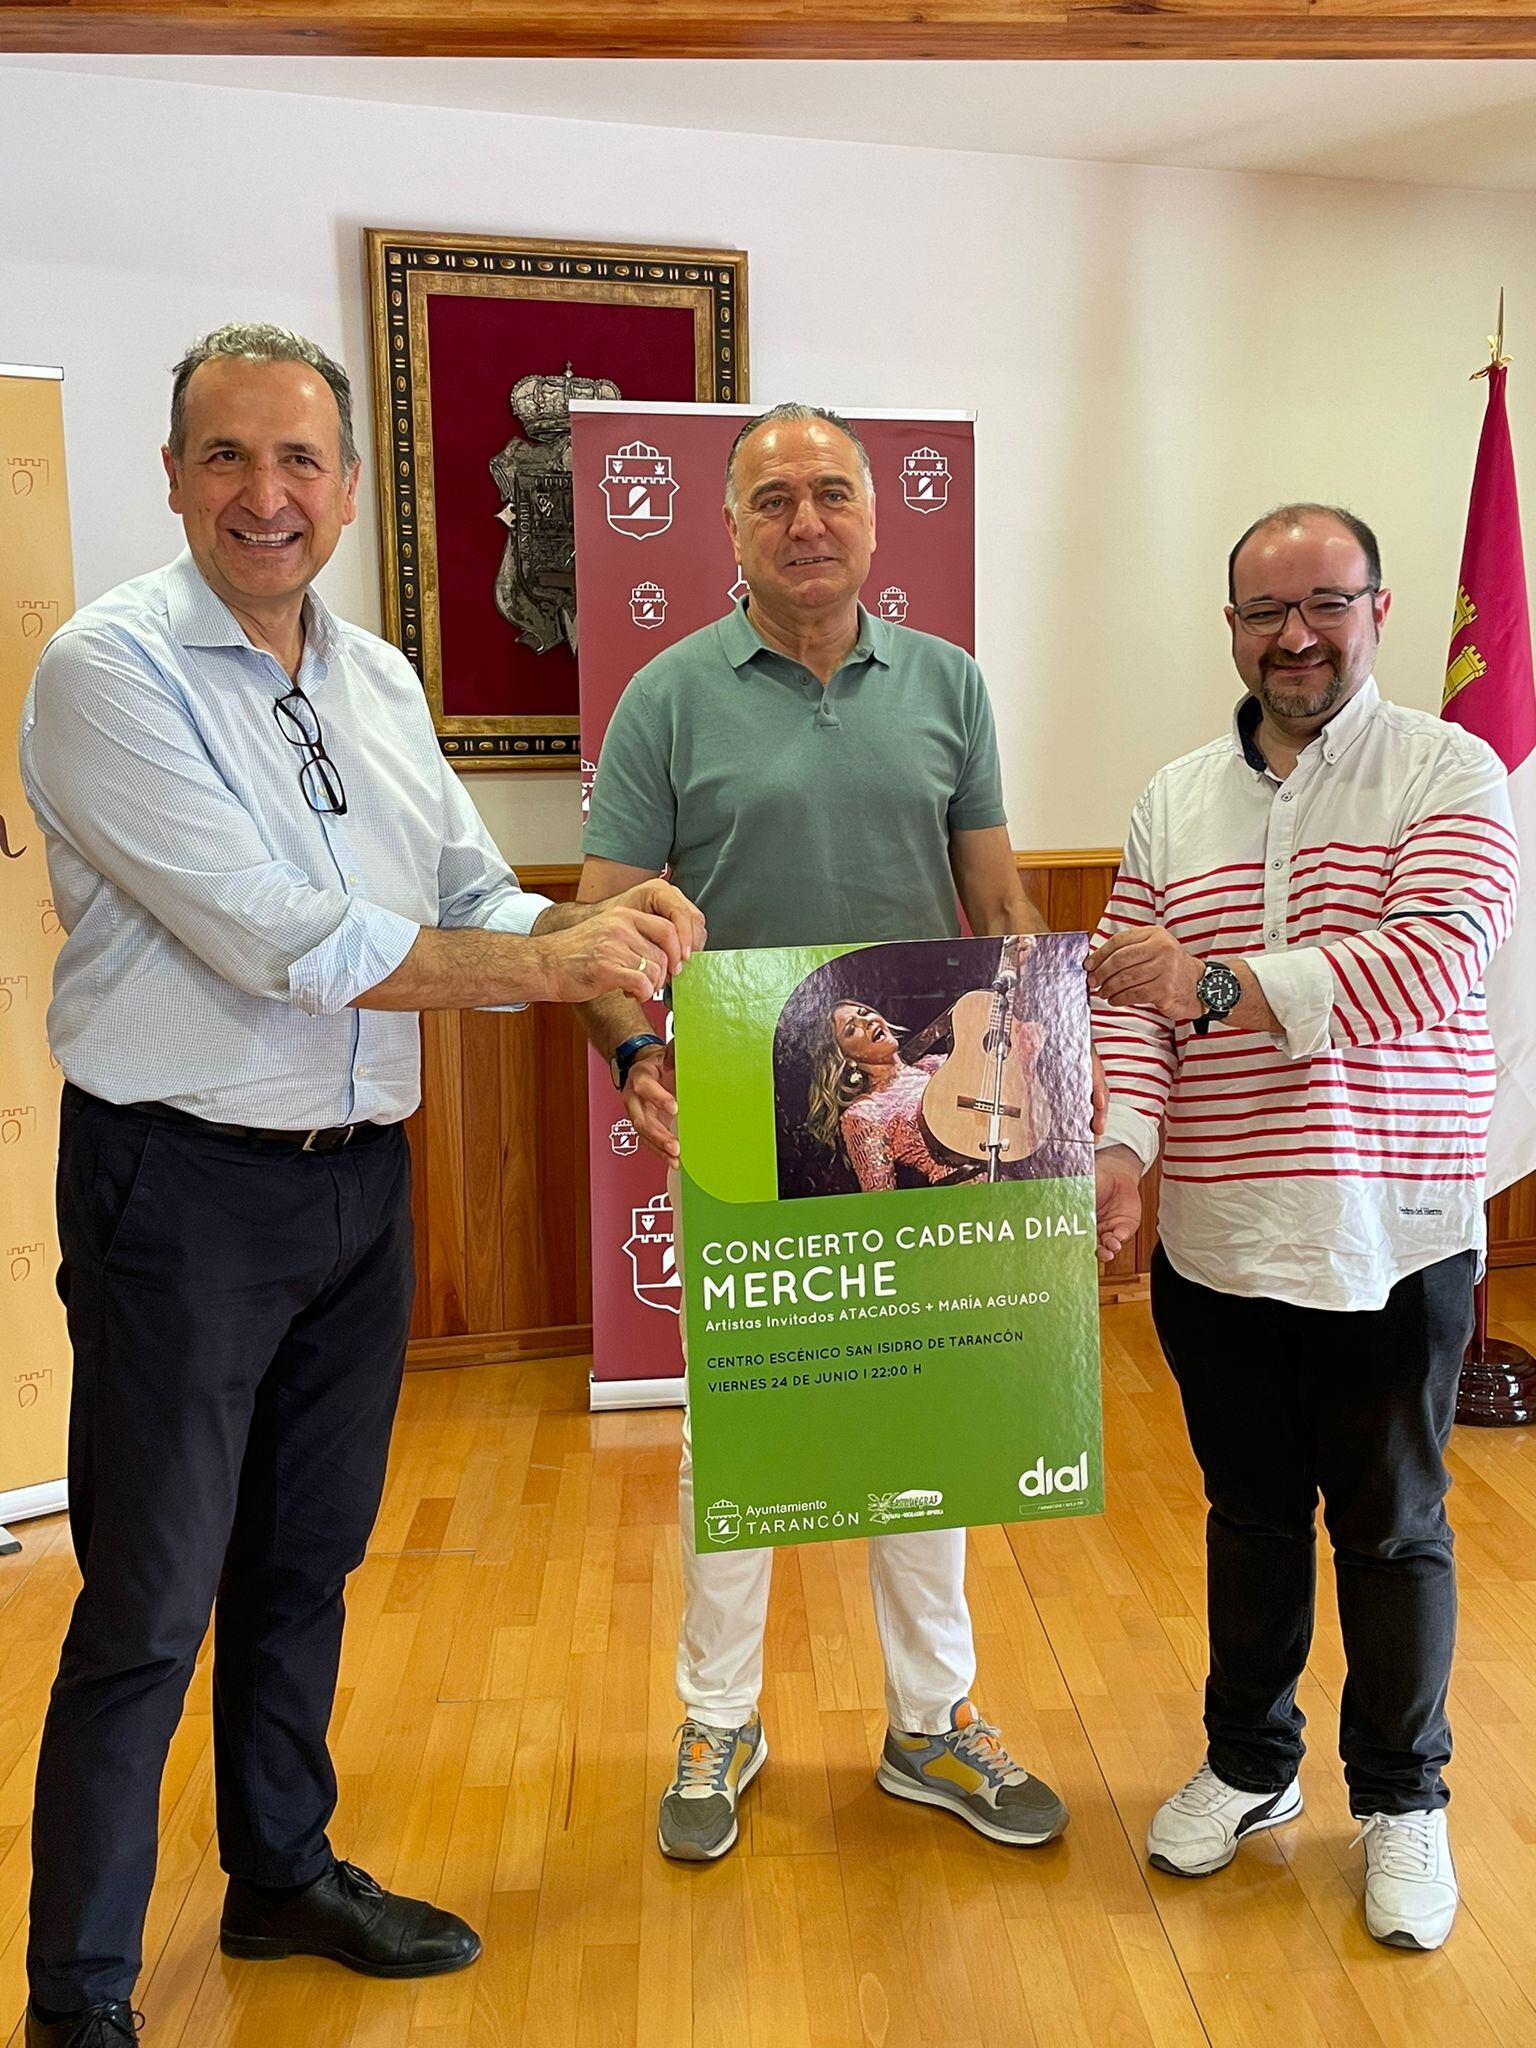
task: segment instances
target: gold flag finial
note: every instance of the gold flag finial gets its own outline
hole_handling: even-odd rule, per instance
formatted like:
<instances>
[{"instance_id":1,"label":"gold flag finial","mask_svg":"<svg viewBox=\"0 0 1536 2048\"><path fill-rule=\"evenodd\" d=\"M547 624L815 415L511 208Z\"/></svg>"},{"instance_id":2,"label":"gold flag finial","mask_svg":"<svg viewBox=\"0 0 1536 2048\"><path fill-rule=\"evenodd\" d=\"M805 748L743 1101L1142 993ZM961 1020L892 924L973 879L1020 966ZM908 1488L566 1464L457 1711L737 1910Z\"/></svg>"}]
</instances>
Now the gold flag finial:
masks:
<instances>
[{"instance_id":1,"label":"gold flag finial","mask_svg":"<svg viewBox=\"0 0 1536 2048\"><path fill-rule=\"evenodd\" d=\"M1493 369L1507 367L1511 361L1503 352L1504 318L1504 288L1500 287L1496 334L1486 337L1490 353L1490 363L1472 374L1471 381L1487 377Z\"/></svg>"}]
</instances>

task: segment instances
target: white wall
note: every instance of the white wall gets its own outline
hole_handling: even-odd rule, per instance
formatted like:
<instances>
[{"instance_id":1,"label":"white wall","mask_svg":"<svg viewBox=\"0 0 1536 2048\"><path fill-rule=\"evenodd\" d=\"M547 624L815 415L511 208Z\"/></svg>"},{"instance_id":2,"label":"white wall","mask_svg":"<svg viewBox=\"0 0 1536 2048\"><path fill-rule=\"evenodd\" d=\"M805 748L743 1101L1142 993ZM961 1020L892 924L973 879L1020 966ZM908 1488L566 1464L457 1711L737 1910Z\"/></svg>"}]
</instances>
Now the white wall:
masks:
<instances>
[{"instance_id":1,"label":"white wall","mask_svg":"<svg viewBox=\"0 0 1536 2048\"><path fill-rule=\"evenodd\" d=\"M1220 614L1226 548L1251 517L1283 497L1341 498L1377 526L1396 599L1380 670L1387 693L1432 709L1437 703L1483 386L1470 384L1502 283L1510 288L1515 446L1536 476L1536 202L1528 196L1024 159L555 121L20 70L0 72L0 189L8 198L0 266L0 359L64 364L78 587L83 599L169 556L179 542L158 472L169 366L195 334L234 316L274 318L337 348L366 389L369 341L360 231L368 225L741 246L750 252L752 394L764 404L789 395L849 406L972 406L980 412L979 649L997 704L1014 843L1031 848L1118 844L1135 793L1155 766L1222 729L1235 693ZM469 786L512 859L574 859L579 831L573 777L475 774ZM365 512L326 576L327 599L363 624L379 623L377 540L371 488Z\"/></svg>"}]
</instances>

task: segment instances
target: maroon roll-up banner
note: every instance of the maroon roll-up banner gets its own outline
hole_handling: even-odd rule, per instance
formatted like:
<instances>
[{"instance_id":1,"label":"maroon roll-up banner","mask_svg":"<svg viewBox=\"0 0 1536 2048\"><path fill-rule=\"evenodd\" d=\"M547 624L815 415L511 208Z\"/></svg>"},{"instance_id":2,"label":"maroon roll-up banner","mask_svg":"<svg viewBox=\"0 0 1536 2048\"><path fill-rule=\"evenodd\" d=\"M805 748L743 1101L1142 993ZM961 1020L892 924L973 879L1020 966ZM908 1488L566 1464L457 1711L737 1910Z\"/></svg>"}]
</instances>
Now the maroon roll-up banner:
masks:
<instances>
[{"instance_id":1,"label":"maroon roll-up banner","mask_svg":"<svg viewBox=\"0 0 1536 2048\"><path fill-rule=\"evenodd\" d=\"M722 517L724 461L750 406L574 402L571 406L583 795L584 811L607 723L628 680L667 646L720 617L744 594ZM685 1390L677 1318L682 1296L673 1251L672 1219L663 1164L639 1144L604 1063L592 1056L589 1075L594 1361L591 1404L603 1408L683 1402ZM871 460L877 504L877 548L862 600L873 613L974 650L975 512L973 415L963 413L848 411ZM657 1006L651 1027L666 1036L671 1019Z\"/></svg>"}]
</instances>

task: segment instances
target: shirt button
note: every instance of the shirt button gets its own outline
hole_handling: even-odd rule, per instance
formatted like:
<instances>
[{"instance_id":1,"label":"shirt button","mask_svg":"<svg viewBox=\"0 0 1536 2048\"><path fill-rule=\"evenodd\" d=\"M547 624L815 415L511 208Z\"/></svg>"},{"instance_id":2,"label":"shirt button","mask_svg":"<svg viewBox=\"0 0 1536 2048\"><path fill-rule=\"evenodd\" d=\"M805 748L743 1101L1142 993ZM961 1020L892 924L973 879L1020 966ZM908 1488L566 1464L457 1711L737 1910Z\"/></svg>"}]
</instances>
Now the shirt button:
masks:
<instances>
[{"instance_id":1,"label":"shirt button","mask_svg":"<svg viewBox=\"0 0 1536 2048\"><path fill-rule=\"evenodd\" d=\"M1292 793L1288 791L1281 791L1281 800L1287 802L1292 801Z\"/></svg>"},{"instance_id":2,"label":"shirt button","mask_svg":"<svg viewBox=\"0 0 1536 2048\"><path fill-rule=\"evenodd\" d=\"M1282 860L1277 859L1272 862L1272 867L1277 870L1281 869L1284 864Z\"/></svg>"},{"instance_id":3,"label":"shirt button","mask_svg":"<svg viewBox=\"0 0 1536 2048\"><path fill-rule=\"evenodd\" d=\"M1270 940L1278 940L1280 935L1278 929L1271 929L1267 935Z\"/></svg>"},{"instance_id":4,"label":"shirt button","mask_svg":"<svg viewBox=\"0 0 1536 2048\"><path fill-rule=\"evenodd\" d=\"M350 874L345 878L349 886L355 887L360 885L360 877L356 874Z\"/></svg>"},{"instance_id":5,"label":"shirt button","mask_svg":"<svg viewBox=\"0 0 1536 2048\"><path fill-rule=\"evenodd\" d=\"M369 1069L365 1066L358 1066L355 1071L358 1079L367 1079L369 1075Z\"/></svg>"}]
</instances>

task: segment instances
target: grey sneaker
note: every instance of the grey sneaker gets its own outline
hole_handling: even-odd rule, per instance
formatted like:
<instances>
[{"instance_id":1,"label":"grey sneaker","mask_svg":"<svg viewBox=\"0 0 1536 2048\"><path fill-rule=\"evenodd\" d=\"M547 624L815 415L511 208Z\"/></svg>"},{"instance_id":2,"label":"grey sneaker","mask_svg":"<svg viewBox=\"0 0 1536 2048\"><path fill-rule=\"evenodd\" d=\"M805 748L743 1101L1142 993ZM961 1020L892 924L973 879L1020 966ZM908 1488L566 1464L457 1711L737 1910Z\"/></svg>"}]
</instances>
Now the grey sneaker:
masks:
<instances>
[{"instance_id":1,"label":"grey sneaker","mask_svg":"<svg viewBox=\"0 0 1536 2048\"><path fill-rule=\"evenodd\" d=\"M663 1855L677 1860L712 1860L726 1853L738 1839L737 1806L740 1793L760 1769L768 1753L760 1717L756 1713L748 1723L734 1728L715 1728L688 1717L680 1727L677 1772L659 1804L658 1843Z\"/></svg>"},{"instance_id":2,"label":"grey sneaker","mask_svg":"<svg viewBox=\"0 0 1536 2048\"><path fill-rule=\"evenodd\" d=\"M1029 1773L1010 1756L997 1729L984 1721L969 1698L952 1708L950 1730L938 1735L910 1734L888 1729L876 1781L895 1796L947 1808L992 1840L1016 1846L1038 1846L1063 1833L1070 1817L1064 1804L1049 1786Z\"/></svg>"}]
</instances>

